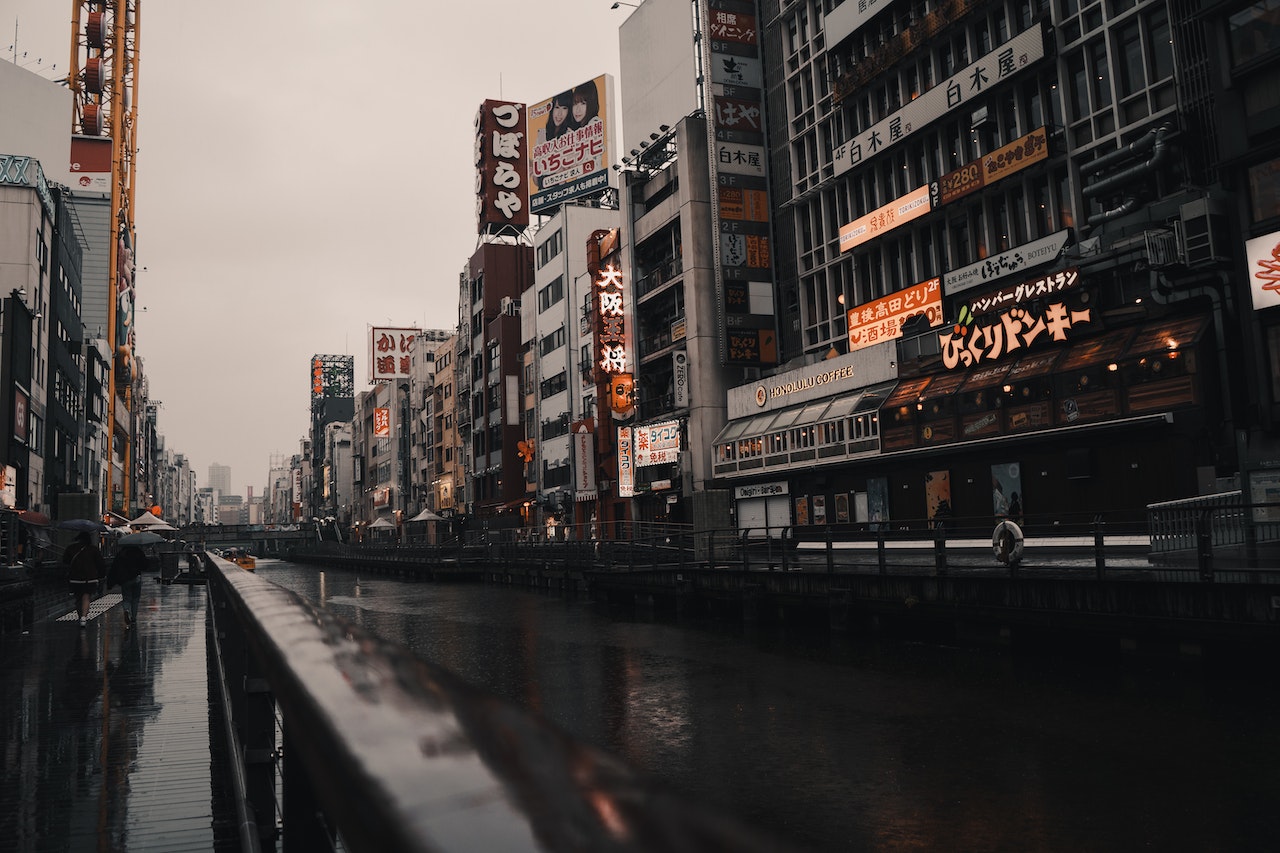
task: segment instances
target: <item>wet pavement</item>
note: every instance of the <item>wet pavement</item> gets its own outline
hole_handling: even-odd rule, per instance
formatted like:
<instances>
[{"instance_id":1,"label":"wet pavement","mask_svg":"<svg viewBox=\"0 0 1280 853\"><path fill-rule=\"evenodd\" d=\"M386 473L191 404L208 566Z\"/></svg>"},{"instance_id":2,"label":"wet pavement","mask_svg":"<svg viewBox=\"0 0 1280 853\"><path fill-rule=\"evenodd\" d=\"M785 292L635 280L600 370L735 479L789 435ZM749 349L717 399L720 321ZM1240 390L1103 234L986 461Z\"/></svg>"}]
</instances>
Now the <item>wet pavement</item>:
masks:
<instances>
[{"instance_id":1,"label":"wet pavement","mask_svg":"<svg viewBox=\"0 0 1280 853\"><path fill-rule=\"evenodd\" d=\"M87 626L80 628L69 598L62 616L36 621L26 634L5 634L0 649L0 746L5 774L0 796L0 847L8 851L208 851L238 847L229 799L214 781L226 778L225 760L219 749L220 716L211 712L205 629L206 592L203 586L165 585L146 577L138 623L128 630L117 593L94 601Z\"/></svg>"}]
</instances>

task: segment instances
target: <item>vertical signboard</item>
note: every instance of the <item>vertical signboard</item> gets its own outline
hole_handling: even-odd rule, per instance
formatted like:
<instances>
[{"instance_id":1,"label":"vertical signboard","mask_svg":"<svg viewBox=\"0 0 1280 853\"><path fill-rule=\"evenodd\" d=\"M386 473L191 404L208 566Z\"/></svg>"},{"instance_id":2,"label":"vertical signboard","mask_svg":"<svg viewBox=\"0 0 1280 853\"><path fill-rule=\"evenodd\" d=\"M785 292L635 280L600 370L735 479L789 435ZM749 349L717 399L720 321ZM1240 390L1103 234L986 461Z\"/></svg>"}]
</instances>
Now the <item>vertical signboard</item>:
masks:
<instances>
[{"instance_id":1,"label":"vertical signboard","mask_svg":"<svg viewBox=\"0 0 1280 853\"><path fill-rule=\"evenodd\" d=\"M612 77L601 75L563 92L545 101L531 105L528 114L528 133L531 140L528 163L530 209L534 214L546 211L572 199L601 192L609 187L609 138L612 133L613 109Z\"/></svg>"},{"instance_id":2,"label":"vertical signboard","mask_svg":"<svg viewBox=\"0 0 1280 853\"><path fill-rule=\"evenodd\" d=\"M373 433L375 437L390 437L390 409L385 407L376 407L373 412Z\"/></svg>"},{"instance_id":3,"label":"vertical signboard","mask_svg":"<svg viewBox=\"0 0 1280 853\"><path fill-rule=\"evenodd\" d=\"M618 489L618 496L622 498L629 498L634 496L635 477L635 464L632 433L631 427L619 427L617 437Z\"/></svg>"},{"instance_id":4,"label":"vertical signboard","mask_svg":"<svg viewBox=\"0 0 1280 853\"><path fill-rule=\"evenodd\" d=\"M628 354L626 319L626 293L620 268L611 263L599 269L594 282L596 303L598 311L595 334L598 357L597 366L609 383L609 407L616 418L623 419L634 413L633 376Z\"/></svg>"},{"instance_id":5,"label":"vertical signboard","mask_svg":"<svg viewBox=\"0 0 1280 853\"><path fill-rule=\"evenodd\" d=\"M526 115L524 104L492 100L484 100L475 119L476 212L478 234L498 232L507 226L525 228L529 222Z\"/></svg>"},{"instance_id":6,"label":"vertical signboard","mask_svg":"<svg viewBox=\"0 0 1280 853\"><path fill-rule=\"evenodd\" d=\"M595 435L590 426L590 418L576 422L573 426L573 450L575 474L575 500L579 501L593 499L597 494L596 462L595 449Z\"/></svg>"},{"instance_id":7,"label":"vertical signboard","mask_svg":"<svg viewBox=\"0 0 1280 853\"><path fill-rule=\"evenodd\" d=\"M713 250L720 355L722 363L758 366L777 363L777 342L772 248L770 238L767 163L763 108L763 82L758 11L755 0L709 0L700 6L706 18L702 23L704 67L710 70L708 136L711 161L713 215L718 233Z\"/></svg>"},{"instance_id":8,"label":"vertical signboard","mask_svg":"<svg viewBox=\"0 0 1280 853\"><path fill-rule=\"evenodd\" d=\"M413 328L401 328L371 327L371 382L378 383L410 378L411 360L415 342L420 330Z\"/></svg>"}]
</instances>

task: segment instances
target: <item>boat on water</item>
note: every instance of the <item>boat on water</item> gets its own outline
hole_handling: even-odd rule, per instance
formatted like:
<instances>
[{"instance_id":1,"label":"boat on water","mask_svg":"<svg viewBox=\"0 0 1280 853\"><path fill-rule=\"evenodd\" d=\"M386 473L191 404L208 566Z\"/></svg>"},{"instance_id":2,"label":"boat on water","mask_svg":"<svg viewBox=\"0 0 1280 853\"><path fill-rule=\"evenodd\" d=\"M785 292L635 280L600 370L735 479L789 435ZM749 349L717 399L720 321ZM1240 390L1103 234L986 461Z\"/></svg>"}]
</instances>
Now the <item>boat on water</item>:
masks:
<instances>
[{"instance_id":1,"label":"boat on water","mask_svg":"<svg viewBox=\"0 0 1280 853\"><path fill-rule=\"evenodd\" d=\"M223 554L224 558L234 563L247 571L254 571L256 567L256 561L253 555L241 549L230 549Z\"/></svg>"}]
</instances>

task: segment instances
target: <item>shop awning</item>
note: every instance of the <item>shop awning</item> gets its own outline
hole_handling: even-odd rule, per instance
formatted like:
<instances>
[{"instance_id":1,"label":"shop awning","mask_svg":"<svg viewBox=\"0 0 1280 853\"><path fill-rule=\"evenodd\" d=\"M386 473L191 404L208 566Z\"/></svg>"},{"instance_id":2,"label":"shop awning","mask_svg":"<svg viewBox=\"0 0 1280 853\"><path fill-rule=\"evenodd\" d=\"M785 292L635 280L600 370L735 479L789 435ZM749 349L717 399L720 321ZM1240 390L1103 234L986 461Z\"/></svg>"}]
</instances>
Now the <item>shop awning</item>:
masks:
<instances>
[{"instance_id":1,"label":"shop awning","mask_svg":"<svg viewBox=\"0 0 1280 853\"><path fill-rule=\"evenodd\" d=\"M959 389L959 393L967 393L1001 385L1012 366L1013 362L1004 362L995 365L972 369L967 374L965 380Z\"/></svg>"},{"instance_id":2,"label":"shop awning","mask_svg":"<svg viewBox=\"0 0 1280 853\"><path fill-rule=\"evenodd\" d=\"M1133 328L1116 329L1102 335L1075 343L1057 365L1056 370L1060 372L1072 371L1093 365L1111 363L1120 357L1133 334Z\"/></svg>"},{"instance_id":3,"label":"shop awning","mask_svg":"<svg viewBox=\"0 0 1280 853\"><path fill-rule=\"evenodd\" d=\"M954 370L934 376L929 384L919 396L921 402L937 398L954 395L968 375L966 370Z\"/></svg>"},{"instance_id":4,"label":"shop awning","mask_svg":"<svg viewBox=\"0 0 1280 853\"><path fill-rule=\"evenodd\" d=\"M1154 353L1186 349L1199 343L1208 325L1208 317L1190 317L1179 319L1168 319L1147 324L1139 328L1125 353L1126 357L1137 357Z\"/></svg>"},{"instance_id":5,"label":"shop awning","mask_svg":"<svg viewBox=\"0 0 1280 853\"><path fill-rule=\"evenodd\" d=\"M1016 383L1047 374L1053 370L1058 360L1062 357L1064 350L1057 349L1052 351L1024 357L1015 363L1004 377L1006 383Z\"/></svg>"},{"instance_id":6,"label":"shop awning","mask_svg":"<svg viewBox=\"0 0 1280 853\"><path fill-rule=\"evenodd\" d=\"M892 409L904 405L915 405L920 399L925 389L933 379L933 376L925 376L902 381L886 401L883 408Z\"/></svg>"},{"instance_id":7,"label":"shop awning","mask_svg":"<svg viewBox=\"0 0 1280 853\"><path fill-rule=\"evenodd\" d=\"M854 415L863 412L879 410L884 404L896 385L896 382L888 382L866 389L859 398L853 410Z\"/></svg>"}]
</instances>

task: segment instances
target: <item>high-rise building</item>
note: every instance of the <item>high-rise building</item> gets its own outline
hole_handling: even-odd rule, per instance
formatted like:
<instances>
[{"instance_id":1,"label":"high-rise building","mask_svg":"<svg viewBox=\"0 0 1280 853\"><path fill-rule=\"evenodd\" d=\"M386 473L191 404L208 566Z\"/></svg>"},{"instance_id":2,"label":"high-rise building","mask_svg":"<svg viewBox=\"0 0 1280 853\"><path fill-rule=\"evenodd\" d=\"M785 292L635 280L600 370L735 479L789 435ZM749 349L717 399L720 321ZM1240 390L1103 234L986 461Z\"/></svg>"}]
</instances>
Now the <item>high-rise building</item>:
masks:
<instances>
[{"instance_id":1,"label":"high-rise building","mask_svg":"<svg viewBox=\"0 0 1280 853\"><path fill-rule=\"evenodd\" d=\"M230 495L231 491L231 470L229 466L224 465L217 463L213 463L208 466L208 486L215 490L219 494L225 496Z\"/></svg>"}]
</instances>

